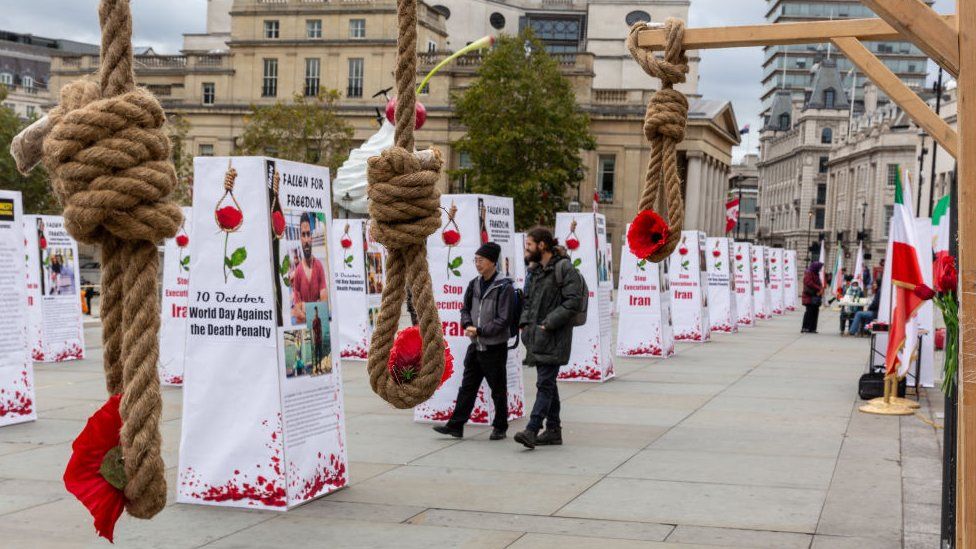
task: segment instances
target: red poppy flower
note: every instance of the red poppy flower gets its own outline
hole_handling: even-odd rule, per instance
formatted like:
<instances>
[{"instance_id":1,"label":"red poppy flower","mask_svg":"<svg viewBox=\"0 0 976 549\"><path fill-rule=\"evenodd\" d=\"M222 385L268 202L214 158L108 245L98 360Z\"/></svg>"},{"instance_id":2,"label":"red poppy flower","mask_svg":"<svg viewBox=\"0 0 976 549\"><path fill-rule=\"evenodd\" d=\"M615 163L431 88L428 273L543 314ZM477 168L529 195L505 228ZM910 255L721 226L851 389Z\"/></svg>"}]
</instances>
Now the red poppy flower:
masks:
<instances>
[{"instance_id":1,"label":"red poppy flower","mask_svg":"<svg viewBox=\"0 0 976 549\"><path fill-rule=\"evenodd\" d=\"M45 237L41 237L39 240L39 245L41 249L47 249L47 242Z\"/></svg>"},{"instance_id":2,"label":"red poppy flower","mask_svg":"<svg viewBox=\"0 0 976 549\"><path fill-rule=\"evenodd\" d=\"M935 290L941 293L951 292L957 290L958 279L958 275L954 258L946 253L940 253L936 259L934 265L934 282Z\"/></svg>"},{"instance_id":3,"label":"red poppy flower","mask_svg":"<svg viewBox=\"0 0 976 549\"><path fill-rule=\"evenodd\" d=\"M71 493L87 508L94 518L94 525L98 534L112 542L115 525L122 513L126 502L122 488L125 482L124 473L121 469L121 456L119 452L120 433L122 422L119 411L121 395L112 395L104 405L89 418L85 427L72 444L72 453L63 477L66 489Z\"/></svg>"},{"instance_id":4,"label":"red poppy flower","mask_svg":"<svg viewBox=\"0 0 976 549\"><path fill-rule=\"evenodd\" d=\"M243 214L238 208L229 205L218 209L215 213L217 222L220 228L226 231L231 231L237 229L243 220Z\"/></svg>"},{"instance_id":5,"label":"red poppy flower","mask_svg":"<svg viewBox=\"0 0 976 549\"><path fill-rule=\"evenodd\" d=\"M568 250L573 251L579 248L580 242L577 238L573 237L568 237L565 243Z\"/></svg>"},{"instance_id":6,"label":"red poppy flower","mask_svg":"<svg viewBox=\"0 0 976 549\"><path fill-rule=\"evenodd\" d=\"M664 246L669 236L669 230L665 221L655 212L651 210L643 210L635 217L627 233L627 241L629 248L634 255L641 259L646 259Z\"/></svg>"},{"instance_id":7,"label":"red poppy flower","mask_svg":"<svg viewBox=\"0 0 976 549\"><path fill-rule=\"evenodd\" d=\"M271 221L273 230L275 235L279 238L283 237L286 229L286 224L284 216L282 212L278 210L272 211Z\"/></svg>"},{"instance_id":8,"label":"red poppy flower","mask_svg":"<svg viewBox=\"0 0 976 549\"><path fill-rule=\"evenodd\" d=\"M925 284L921 284L915 287L914 292L915 296L923 300L928 300L932 299L935 295L935 291L931 288Z\"/></svg>"},{"instance_id":9,"label":"red poppy flower","mask_svg":"<svg viewBox=\"0 0 976 549\"><path fill-rule=\"evenodd\" d=\"M394 378L402 382L408 382L417 376L420 372L422 357L422 337L418 327L412 326L404 329L397 333L388 363L388 369ZM453 373L453 356L445 339L445 366L441 381L441 386Z\"/></svg>"},{"instance_id":10,"label":"red poppy flower","mask_svg":"<svg viewBox=\"0 0 976 549\"><path fill-rule=\"evenodd\" d=\"M184 248L188 245L189 241L188 236L184 234L176 235L175 241L178 247Z\"/></svg>"},{"instance_id":11,"label":"red poppy flower","mask_svg":"<svg viewBox=\"0 0 976 549\"><path fill-rule=\"evenodd\" d=\"M461 236L459 232L453 229L447 229L441 233L444 244L448 246L454 246L458 244L460 240Z\"/></svg>"},{"instance_id":12,"label":"red poppy flower","mask_svg":"<svg viewBox=\"0 0 976 549\"><path fill-rule=\"evenodd\" d=\"M347 249L351 247L352 246L352 242L351 238L347 236L343 236L340 241L340 244L343 249Z\"/></svg>"}]
</instances>

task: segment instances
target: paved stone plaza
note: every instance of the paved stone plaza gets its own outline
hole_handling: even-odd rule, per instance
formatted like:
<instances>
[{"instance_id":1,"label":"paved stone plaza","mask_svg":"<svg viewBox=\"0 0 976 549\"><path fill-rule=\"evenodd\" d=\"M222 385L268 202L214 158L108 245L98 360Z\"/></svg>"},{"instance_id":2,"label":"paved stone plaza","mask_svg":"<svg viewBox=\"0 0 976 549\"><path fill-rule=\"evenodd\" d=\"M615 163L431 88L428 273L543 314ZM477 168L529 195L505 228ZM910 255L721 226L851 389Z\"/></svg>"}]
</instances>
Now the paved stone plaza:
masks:
<instances>
[{"instance_id":1,"label":"paved stone plaza","mask_svg":"<svg viewBox=\"0 0 976 549\"><path fill-rule=\"evenodd\" d=\"M180 428L181 390L165 388L164 455L169 467L170 505L152 522L123 517L116 528L117 547L399 547L599 547L690 547L849 548L938 547L942 433L915 417L878 417L857 413L856 383L867 359L867 340L836 336L836 315L822 314L820 335L800 335L798 312L702 345L678 345L678 355L667 361L616 359L617 378L605 384L561 383L565 446L526 451L512 441L488 442L488 428L469 428L463 441L439 437L426 425L413 423L411 412L393 410L370 391L362 363L347 363L344 374L351 486L285 514L172 504ZM36 366L38 422L0 428L0 546L14 548L107 547L109 543L96 537L86 510L64 491L60 478L74 438L90 414L104 401L99 326L93 323L86 331L90 359L79 363ZM941 423L941 394L934 390L923 393L922 415ZM532 403L535 372L526 370L527 402ZM521 419L511 426L510 435L525 425Z\"/></svg>"}]
</instances>

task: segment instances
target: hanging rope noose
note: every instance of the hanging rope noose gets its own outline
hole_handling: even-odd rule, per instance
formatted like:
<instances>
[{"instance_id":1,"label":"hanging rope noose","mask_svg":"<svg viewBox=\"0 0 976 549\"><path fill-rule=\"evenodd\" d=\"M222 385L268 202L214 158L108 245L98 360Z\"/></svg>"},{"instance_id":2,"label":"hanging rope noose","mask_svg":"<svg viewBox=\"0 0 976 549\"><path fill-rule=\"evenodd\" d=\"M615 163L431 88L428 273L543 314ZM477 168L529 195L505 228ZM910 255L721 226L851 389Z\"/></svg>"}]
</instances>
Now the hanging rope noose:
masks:
<instances>
[{"instance_id":1,"label":"hanging rope noose","mask_svg":"<svg viewBox=\"0 0 976 549\"><path fill-rule=\"evenodd\" d=\"M646 28L646 22L638 22L632 25L626 41L627 47L635 61L651 76L660 79L662 86L651 98L646 110L643 131L651 146L651 152L638 211L654 210L662 194L666 205L669 233L665 244L647 258L655 262L659 262L669 257L680 240L684 217L684 206L677 166L676 146L684 139L688 113L688 102L684 95L673 87L675 83L683 83L689 68L683 45L684 22L675 18L667 18L664 27L667 36L663 60L656 58L653 53L637 46L638 33Z\"/></svg>"},{"instance_id":2,"label":"hanging rope noose","mask_svg":"<svg viewBox=\"0 0 976 549\"><path fill-rule=\"evenodd\" d=\"M157 298L158 242L174 236L183 222L180 208L168 199L178 180L169 158L170 144L164 131L165 113L152 93L135 87L132 67L131 16L128 0L101 0L99 10L102 38L99 79L88 78L72 82L61 90L60 103L46 117L18 136L11 148L20 169L29 170L41 158L51 175L53 190L63 206L67 231L79 241L102 246L102 290L101 313L103 325L104 365L108 393L122 394L120 443L124 465L126 509L133 517L151 518L165 506L166 493L159 427L162 404L156 367L158 359L159 304Z\"/></svg>"},{"instance_id":3,"label":"hanging rope noose","mask_svg":"<svg viewBox=\"0 0 976 549\"><path fill-rule=\"evenodd\" d=\"M426 241L440 226L438 179L442 163L440 153L435 149L414 152L417 19L417 0L397 0L398 37L397 42L395 133L395 145L368 161L368 182L369 212L374 221L371 225L371 236L388 249L386 266L387 278L383 291L379 316L370 347L368 365L371 386L378 395L398 408L410 408L428 400L440 384L444 366L444 348L442 328L434 300L428 267ZM408 381L398 380L388 371L388 361L397 329L401 309L408 287L418 317L423 343L423 355L419 374Z\"/></svg>"}]
</instances>

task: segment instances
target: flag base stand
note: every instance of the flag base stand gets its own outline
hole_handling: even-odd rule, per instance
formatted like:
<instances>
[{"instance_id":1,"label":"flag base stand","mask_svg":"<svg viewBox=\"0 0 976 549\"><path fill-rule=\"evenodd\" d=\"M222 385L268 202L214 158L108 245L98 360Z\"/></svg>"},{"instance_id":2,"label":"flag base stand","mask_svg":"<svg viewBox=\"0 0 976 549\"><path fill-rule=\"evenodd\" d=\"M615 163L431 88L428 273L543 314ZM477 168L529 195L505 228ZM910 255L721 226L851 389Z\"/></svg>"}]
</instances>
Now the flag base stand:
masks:
<instances>
[{"instance_id":1,"label":"flag base stand","mask_svg":"<svg viewBox=\"0 0 976 549\"><path fill-rule=\"evenodd\" d=\"M878 415L912 415L919 404L911 400L895 396L898 383L898 379L896 375L890 374L885 376L884 396L870 400L865 404L859 407L860 412Z\"/></svg>"}]
</instances>

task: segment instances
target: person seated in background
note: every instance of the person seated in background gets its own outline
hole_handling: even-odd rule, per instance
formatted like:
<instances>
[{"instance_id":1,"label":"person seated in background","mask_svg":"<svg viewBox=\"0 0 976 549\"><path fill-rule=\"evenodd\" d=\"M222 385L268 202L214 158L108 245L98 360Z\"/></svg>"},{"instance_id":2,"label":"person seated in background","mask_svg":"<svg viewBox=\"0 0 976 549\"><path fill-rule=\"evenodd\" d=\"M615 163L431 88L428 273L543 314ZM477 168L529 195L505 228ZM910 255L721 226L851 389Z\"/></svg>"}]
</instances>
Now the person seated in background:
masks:
<instances>
[{"instance_id":1,"label":"person seated in background","mask_svg":"<svg viewBox=\"0 0 976 549\"><path fill-rule=\"evenodd\" d=\"M861 306L857 304L858 300L865 296L857 280L851 280L847 286L843 297L842 302L851 304L847 305L842 305L840 317L840 332L842 336L847 335L847 323L852 320L856 312L860 312Z\"/></svg>"},{"instance_id":2,"label":"person seated in background","mask_svg":"<svg viewBox=\"0 0 976 549\"><path fill-rule=\"evenodd\" d=\"M872 287L873 296L871 301L866 310L856 312L851 320L849 332L850 335L861 335L868 325L877 318L880 302L880 291L876 282Z\"/></svg>"}]
</instances>

